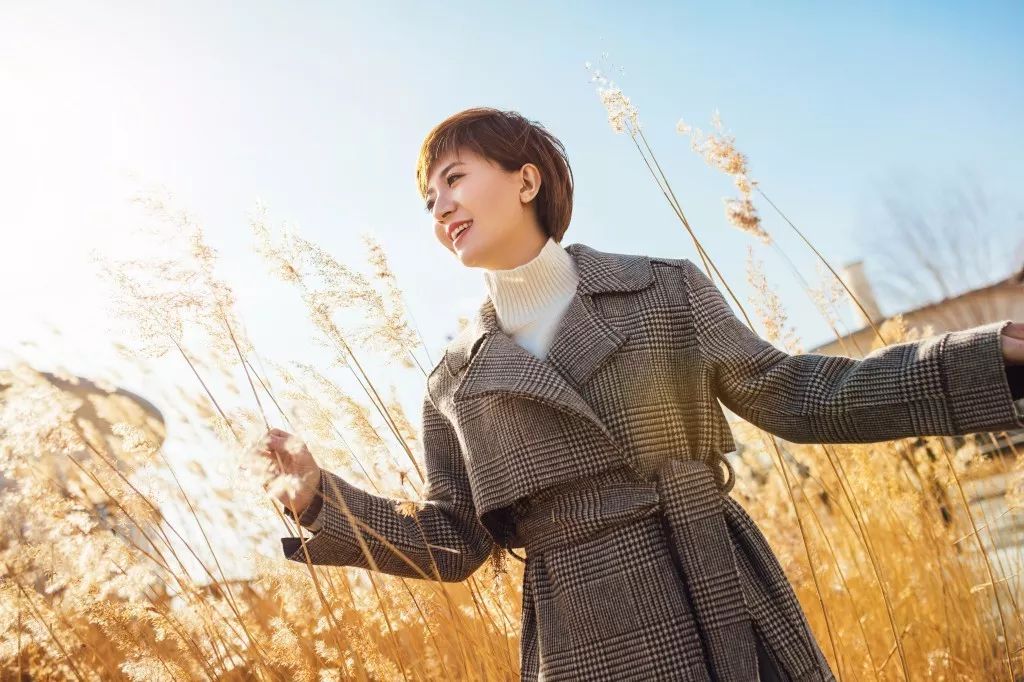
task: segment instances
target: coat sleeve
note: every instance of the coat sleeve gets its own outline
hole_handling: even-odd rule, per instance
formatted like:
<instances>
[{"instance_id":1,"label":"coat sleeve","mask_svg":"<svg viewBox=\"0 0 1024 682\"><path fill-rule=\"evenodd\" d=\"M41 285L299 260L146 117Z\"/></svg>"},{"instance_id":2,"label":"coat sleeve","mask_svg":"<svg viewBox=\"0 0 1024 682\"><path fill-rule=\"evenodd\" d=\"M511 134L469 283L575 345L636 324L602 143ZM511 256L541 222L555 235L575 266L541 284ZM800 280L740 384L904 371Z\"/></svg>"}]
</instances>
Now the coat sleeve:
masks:
<instances>
[{"instance_id":1,"label":"coat sleeve","mask_svg":"<svg viewBox=\"0 0 1024 682\"><path fill-rule=\"evenodd\" d=\"M820 354L789 355L757 335L732 311L719 289L691 260L681 259L686 281L685 288L702 356L709 363L719 399L731 410L748 421L793 443L833 443L876 442L911 436L954 435L1024 428L1024 408L1013 400L1024 392L1020 369L1007 367L1001 351L1000 333L1010 319L878 348L861 359Z\"/></svg>"},{"instance_id":2,"label":"coat sleeve","mask_svg":"<svg viewBox=\"0 0 1024 682\"><path fill-rule=\"evenodd\" d=\"M428 392L424 396L422 407L422 438L428 490L415 517L399 513L395 508L399 500L373 494L352 485L336 474L323 469L321 480L324 495L321 509L311 508L303 512L301 520L304 526L317 519L323 525L305 544L312 564L371 568L355 535L360 532L379 571L398 576L422 578L409 564L373 536L350 524L338 501L343 500L355 518L368 526L398 549L428 576L435 576L431 558L436 564L439 577L446 582L458 582L467 578L488 558L495 542L477 518L459 442L450 423L436 408ZM285 557L305 564L305 553L298 537L281 538Z\"/></svg>"}]
</instances>

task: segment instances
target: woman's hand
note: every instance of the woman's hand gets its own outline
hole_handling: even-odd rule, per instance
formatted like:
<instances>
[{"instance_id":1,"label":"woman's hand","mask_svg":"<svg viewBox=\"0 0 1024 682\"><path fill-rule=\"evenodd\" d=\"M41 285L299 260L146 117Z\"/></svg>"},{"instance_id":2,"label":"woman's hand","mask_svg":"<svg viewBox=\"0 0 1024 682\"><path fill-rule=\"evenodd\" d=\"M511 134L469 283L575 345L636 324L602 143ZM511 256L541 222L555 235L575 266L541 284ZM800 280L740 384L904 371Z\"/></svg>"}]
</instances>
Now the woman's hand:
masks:
<instances>
[{"instance_id":1,"label":"woman's hand","mask_svg":"<svg viewBox=\"0 0 1024 682\"><path fill-rule=\"evenodd\" d=\"M1001 342L1002 351L1005 362L1007 366L1016 365L1024 365L1024 322L1015 322L1006 326L1002 331Z\"/></svg>"},{"instance_id":2,"label":"woman's hand","mask_svg":"<svg viewBox=\"0 0 1024 682\"><path fill-rule=\"evenodd\" d=\"M255 453L260 456L265 467L263 471L263 487L276 499L290 509L295 516L299 517L315 497L321 476L321 470L304 443L292 434L276 428L271 430L261 438L255 449Z\"/></svg>"}]
</instances>

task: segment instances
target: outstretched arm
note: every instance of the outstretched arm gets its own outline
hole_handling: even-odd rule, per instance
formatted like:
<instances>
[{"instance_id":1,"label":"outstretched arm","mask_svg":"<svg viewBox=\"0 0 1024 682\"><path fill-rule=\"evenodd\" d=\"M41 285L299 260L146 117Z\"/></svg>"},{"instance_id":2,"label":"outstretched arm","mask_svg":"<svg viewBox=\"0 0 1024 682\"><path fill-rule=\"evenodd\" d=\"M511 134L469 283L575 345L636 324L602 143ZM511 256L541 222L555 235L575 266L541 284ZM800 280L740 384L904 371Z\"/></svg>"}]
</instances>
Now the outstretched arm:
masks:
<instances>
[{"instance_id":1,"label":"outstretched arm","mask_svg":"<svg viewBox=\"0 0 1024 682\"><path fill-rule=\"evenodd\" d=\"M371 568L355 534L360 532L379 570L388 574L421 578L420 574L386 545L350 522L341 507L342 500L353 516L391 543L428 576L434 576L432 556L442 581L455 582L467 579L486 559L495 544L476 516L459 443L451 425L426 394L423 401L422 420L422 435L428 491L414 518L396 511L397 500L363 491L331 472L322 469L320 497L302 513L300 520L305 525L321 528L304 544L312 564ZM283 552L291 561L306 562L305 554L298 537L282 538Z\"/></svg>"},{"instance_id":2,"label":"outstretched arm","mask_svg":"<svg viewBox=\"0 0 1024 682\"><path fill-rule=\"evenodd\" d=\"M701 352L712 368L719 397L728 408L748 421L793 443L875 442L911 436L963 434L1024 428L1024 409L1013 400L1024 396L1024 380L1019 369L1004 356L1002 333L1012 321L1006 320L876 349L862 359L818 354L788 355L754 333L733 312L714 283L692 262L683 258L687 297L696 327Z\"/></svg>"}]
</instances>

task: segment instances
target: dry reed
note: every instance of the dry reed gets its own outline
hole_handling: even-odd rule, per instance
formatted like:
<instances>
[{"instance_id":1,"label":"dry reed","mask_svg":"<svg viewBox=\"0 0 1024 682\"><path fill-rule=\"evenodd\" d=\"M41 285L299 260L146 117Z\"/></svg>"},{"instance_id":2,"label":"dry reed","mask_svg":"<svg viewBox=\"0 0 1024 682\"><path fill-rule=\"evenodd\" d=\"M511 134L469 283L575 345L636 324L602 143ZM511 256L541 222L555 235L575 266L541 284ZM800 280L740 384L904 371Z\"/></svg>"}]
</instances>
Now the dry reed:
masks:
<instances>
[{"instance_id":1,"label":"dry reed","mask_svg":"<svg viewBox=\"0 0 1024 682\"><path fill-rule=\"evenodd\" d=\"M275 542L280 535L308 535L273 505L254 477L238 473L267 424L280 425L307 442L320 464L374 493L393 497L401 513L416 516L425 480L418 424L367 367L371 356L423 377L431 364L382 247L365 238L367 275L341 262L288 227L275 231L262 204L249 216L256 247L271 272L295 289L329 362L321 365L261 358L240 317L232 288L217 275L217 256L199 225L163 191L139 196L139 202L161 225L148 233L161 247L157 256L104 264L124 326L122 350L138 359L173 357L195 381L177 389L167 415L209 455L169 459L159 424L111 385L98 383L87 389L19 363L0 376L0 468L2 535L0 542L0 678L169 680L517 679L522 566L517 562L490 562L464 583L400 578L360 569L320 567L284 561ZM842 679L1010 679L1024 669L1018 592L1021 551L993 551L992 518L979 518L968 503L963 482L1008 465L979 456L977 440L929 437L866 445L792 445L739 420L734 427L738 444L736 497L758 522L785 566L832 666ZM763 245L776 247L754 205L754 189L767 200L716 113L711 136L680 122L695 152L733 179L740 197L726 200L726 220ZM720 276L643 135L636 106L598 70L599 93L614 132L629 134L708 272ZM766 337L792 354L804 351L751 245L747 265L753 305ZM838 337L835 307L848 293L836 278L806 292ZM876 330L879 344L911 339L929 331L908 329L897 317ZM242 575L232 574L219 558L230 546L249 548ZM1016 477L1010 492L1010 514L1024 506L1024 487ZM751 320L730 287L722 281L744 318ZM836 272L814 247L826 276ZM255 551L271 540L271 553ZM184 510L172 518L160 510Z\"/></svg>"}]
</instances>

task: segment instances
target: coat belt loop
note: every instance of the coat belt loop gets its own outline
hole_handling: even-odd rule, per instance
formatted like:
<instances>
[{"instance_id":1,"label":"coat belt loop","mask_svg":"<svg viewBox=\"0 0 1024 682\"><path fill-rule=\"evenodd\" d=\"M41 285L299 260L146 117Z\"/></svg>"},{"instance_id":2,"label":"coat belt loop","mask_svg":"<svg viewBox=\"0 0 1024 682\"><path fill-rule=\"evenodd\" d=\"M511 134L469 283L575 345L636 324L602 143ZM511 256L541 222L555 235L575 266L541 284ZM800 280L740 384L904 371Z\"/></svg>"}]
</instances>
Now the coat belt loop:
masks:
<instances>
[{"instance_id":1,"label":"coat belt loop","mask_svg":"<svg viewBox=\"0 0 1024 682\"><path fill-rule=\"evenodd\" d=\"M715 479L722 494L728 494L732 489L735 483L735 472L734 468L727 458L725 454L720 453L716 455L717 460L716 465L724 465L726 472L722 473L721 469L715 466Z\"/></svg>"},{"instance_id":2,"label":"coat belt loop","mask_svg":"<svg viewBox=\"0 0 1024 682\"><path fill-rule=\"evenodd\" d=\"M526 559L522 557L521 557L514 552L510 546L506 546L506 549L510 555L511 555L520 561L525 564L526 563Z\"/></svg>"}]
</instances>

